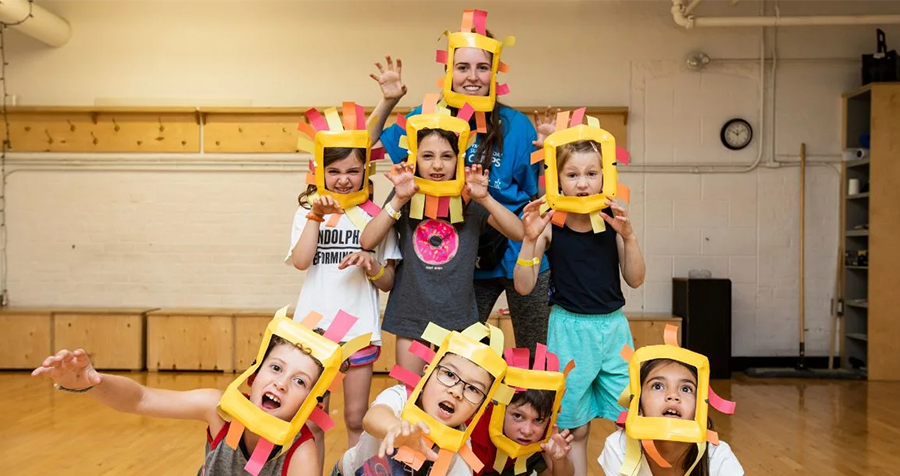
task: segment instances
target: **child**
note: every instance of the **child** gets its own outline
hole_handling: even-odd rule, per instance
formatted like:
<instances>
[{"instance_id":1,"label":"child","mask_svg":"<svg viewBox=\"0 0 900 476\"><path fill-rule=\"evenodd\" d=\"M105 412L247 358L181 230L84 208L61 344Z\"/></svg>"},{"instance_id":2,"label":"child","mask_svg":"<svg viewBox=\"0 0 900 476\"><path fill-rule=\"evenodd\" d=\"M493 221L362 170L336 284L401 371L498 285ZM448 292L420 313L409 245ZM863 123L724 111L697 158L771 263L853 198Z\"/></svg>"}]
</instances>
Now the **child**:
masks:
<instances>
[{"instance_id":1,"label":"child","mask_svg":"<svg viewBox=\"0 0 900 476\"><path fill-rule=\"evenodd\" d=\"M503 426L503 434L520 445L527 446L544 439L550 420L555 396L555 391L548 390L526 389L515 394L506 408ZM555 425L550 441L541 445L542 452L533 455L527 460L525 474L530 475L534 472L541 476L572 476L574 468L567 456L571 448L570 444L573 438L567 429L560 433ZM497 449L490 439L489 426L494 406L490 404L472 434L473 451L486 466L474 476L513 476L513 463L509 460L503 473L499 473L491 466L496 457Z\"/></svg>"},{"instance_id":2,"label":"child","mask_svg":"<svg viewBox=\"0 0 900 476\"><path fill-rule=\"evenodd\" d=\"M349 449L337 463L331 476L353 475L369 458L394 454L394 448L407 446L420 452L432 461L438 458L438 454L422 440L421 436L427 436L430 432L425 422L412 425L400 417L408 398L407 387L402 384L388 388L378 395L363 420L364 430L356 446ZM464 357L448 352L439 362L422 389L418 405L424 412L445 425L464 431L466 421L473 417L484 403L494 380L488 371ZM459 456L454 456L446 476L471 476L471 470Z\"/></svg>"},{"instance_id":3,"label":"child","mask_svg":"<svg viewBox=\"0 0 900 476\"><path fill-rule=\"evenodd\" d=\"M325 178L309 186L298 198L299 205L293 221L289 256L285 258L296 268L307 271L294 316L305 316L311 311L327 316L336 316L339 310L343 310L359 319L346 336L347 341L369 331L372 335L370 345L351 356L349 370L343 383L345 419L349 446L355 445L362 430L362 419L368 404L374 363L380 355L381 345L379 291L390 291L393 285L395 262L400 256L395 237L391 235L371 251L360 248L359 239L366 222L354 221L334 195L349 196L361 190L368 184L367 149L363 147L335 147L324 144L321 157L317 157L316 178ZM311 424L321 462L324 462L324 433L316 424ZM359 130L329 132L332 143L345 136L348 143ZM365 221L372 219L370 214L357 210L356 216ZM346 107L343 120L349 129L353 126L347 115ZM318 185L323 185L327 193L316 195ZM322 328L331 324L329 318L321 323ZM324 405L327 412L329 402L325 400Z\"/></svg>"},{"instance_id":4,"label":"child","mask_svg":"<svg viewBox=\"0 0 900 476\"><path fill-rule=\"evenodd\" d=\"M541 216L539 209L544 200L536 200L526 206L523 216L525 236L515 271L514 285L520 294L530 293L538 276L537 265L545 251L550 262L549 302L551 306L548 333L548 349L559 356L560 361L576 360L577 365L567 378L567 388L558 422L560 428L573 429L574 441L571 455L577 476L585 476L587 472L586 450L590 421L598 416L615 421L621 408L617 403L617 397L628 382L627 364L618 355L624 344L633 345L629 324L622 311L625 301L620 285L620 274L631 288L642 285L645 274L645 265L627 213L615 200L606 201L607 208L600 213L607 226L604 232L594 234L590 216L586 214L567 213L564 226L550 226L553 210ZM591 139L566 143L557 148L557 168L561 195L569 197L585 197L601 193L603 185L600 145Z\"/></svg>"},{"instance_id":5,"label":"child","mask_svg":"<svg viewBox=\"0 0 900 476\"><path fill-rule=\"evenodd\" d=\"M397 364L421 375L421 361L408 351L411 342L421 336L430 321L448 330L461 330L479 321L472 280L478 247L478 238L487 223L512 239L521 240L523 233L521 221L488 193L488 177L479 164L465 168L465 188L471 200L464 208L464 221L452 224L442 219L417 220L410 218L410 200L418 190L414 176L437 182L455 180L460 154L457 136L451 131L423 128L413 140L417 141L415 171L409 163L394 165L396 174L385 174L394 186L394 191L381 211L367 226L360 239L361 246L366 249L376 245L395 230L399 234L401 255L405 259L396 267L395 286L389 297L383 323L383 329L396 335Z\"/></svg>"},{"instance_id":6,"label":"child","mask_svg":"<svg viewBox=\"0 0 900 476\"><path fill-rule=\"evenodd\" d=\"M79 349L73 352L62 350L46 359L41 366L33 371L32 376L47 375L54 380L56 388L62 391L89 394L101 403L121 412L164 418L199 420L208 423L205 461L201 471L206 476L236 476L245 474L244 467L260 440L259 436L245 430L240 442L240 451L233 450L223 442L230 424L216 411L223 393L217 389L198 389L187 391L176 391L150 388L124 377L99 373L93 368L86 352ZM283 420L290 421L304 402L321 374L323 365L310 355L310 350L273 336L263 361L250 385L249 400L264 411ZM317 476L318 458L311 432L304 426L287 452L274 451L260 471L259 476Z\"/></svg>"},{"instance_id":7,"label":"child","mask_svg":"<svg viewBox=\"0 0 900 476\"><path fill-rule=\"evenodd\" d=\"M698 378L696 368L675 360L661 358L647 361L641 365L640 374L641 389L640 406L641 415L647 417L678 418L688 420L695 419ZM672 441L654 440L654 445L662 457L671 464L672 468L663 469L651 458L642 457L638 474L633 476L741 476L744 471L728 444L720 440L717 446L706 442L706 453L689 475L687 471L696 459L698 453L697 444ZM607 438L599 462L607 476L619 476L625 453L626 435L624 429L619 429ZM708 419L708 427L712 430L712 421Z\"/></svg>"}]
</instances>

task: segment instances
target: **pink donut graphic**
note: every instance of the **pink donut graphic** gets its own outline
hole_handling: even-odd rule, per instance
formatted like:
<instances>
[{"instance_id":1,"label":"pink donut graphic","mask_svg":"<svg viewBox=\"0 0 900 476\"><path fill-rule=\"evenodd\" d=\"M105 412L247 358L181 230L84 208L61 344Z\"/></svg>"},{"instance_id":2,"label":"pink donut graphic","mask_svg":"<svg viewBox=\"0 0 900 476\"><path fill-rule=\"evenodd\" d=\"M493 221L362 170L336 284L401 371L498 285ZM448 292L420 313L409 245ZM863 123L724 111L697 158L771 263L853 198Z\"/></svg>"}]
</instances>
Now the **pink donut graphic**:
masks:
<instances>
[{"instance_id":1,"label":"pink donut graphic","mask_svg":"<svg viewBox=\"0 0 900 476\"><path fill-rule=\"evenodd\" d=\"M418 257L427 264L434 265L442 265L452 260L458 251L459 243L458 235L454 227L448 222L432 219L428 219L421 222L416 228L413 239L414 249Z\"/></svg>"}]
</instances>

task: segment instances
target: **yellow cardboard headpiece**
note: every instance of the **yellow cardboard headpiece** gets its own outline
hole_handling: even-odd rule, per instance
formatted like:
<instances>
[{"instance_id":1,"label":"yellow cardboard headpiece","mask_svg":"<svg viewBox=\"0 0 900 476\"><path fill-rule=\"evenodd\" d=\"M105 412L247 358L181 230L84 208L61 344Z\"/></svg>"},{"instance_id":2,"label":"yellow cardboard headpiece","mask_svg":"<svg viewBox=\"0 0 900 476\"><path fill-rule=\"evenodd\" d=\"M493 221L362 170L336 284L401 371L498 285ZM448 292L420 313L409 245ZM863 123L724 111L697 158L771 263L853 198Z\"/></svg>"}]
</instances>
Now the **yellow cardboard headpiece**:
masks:
<instances>
[{"instance_id":1,"label":"yellow cardboard headpiece","mask_svg":"<svg viewBox=\"0 0 900 476\"><path fill-rule=\"evenodd\" d=\"M594 232L599 233L605 230L605 223L599 212L608 206L604 202L620 196L620 191L626 192L621 194L626 201L630 194L626 186L618 182L617 164L628 165L628 153L616 144L615 138L607 131L600 128L599 121L592 116L585 116L586 108L581 108L572 112L571 121L569 117L570 111L559 112L557 116L556 131L545 139L543 149L532 154L532 164L544 160L545 170L544 178L546 191L546 202L540 211L543 213L550 208L556 211L553 222L560 227L565 221L566 213L590 214ZM565 196L561 194L559 183L559 174L557 158L557 148L566 144L587 140L595 141L600 147L601 163L603 182L601 193L585 197ZM581 124L585 117L588 125Z\"/></svg>"},{"instance_id":2,"label":"yellow cardboard headpiece","mask_svg":"<svg viewBox=\"0 0 900 476\"><path fill-rule=\"evenodd\" d=\"M304 115L309 122L300 121L297 128L303 133L298 136L298 149L314 154L314 160L310 162L310 171L307 175L306 182L317 187L316 195L333 197L340 205L342 209L360 230L367 224L360 211L375 217L380 210L369 198L368 178L373 174L375 169L372 161L382 159L384 155L384 148L372 149L369 134L366 128L364 107L351 102L343 102L343 119L335 107L324 109L324 115L314 108L308 110ZM326 189L325 182L324 149L334 147L365 149L364 166L366 173L361 189L352 193L344 194L332 192ZM336 225L336 218L334 223L328 223L332 227Z\"/></svg>"},{"instance_id":3,"label":"yellow cardboard headpiece","mask_svg":"<svg viewBox=\"0 0 900 476\"><path fill-rule=\"evenodd\" d=\"M550 440L553 427L557 420L561 402L565 389L565 380L568 374L575 366L574 361L569 361L564 370L560 373L558 357L548 351L545 345L537 343L533 368L529 369L529 352L528 348L514 349L506 349L505 355L508 366L503 383L517 392L525 390L548 390L556 392L546 432L541 440L526 446L520 444L504 435L503 429L507 404L497 402L492 413L489 429L490 438L497 450L493 468L497 473L502 473L509 459L514 459L514 475L525 473L528 458L533 454L542 451L541 445Z\"/></svg>"},{"instance_id":4,"label":"yellow cardboard headpiece","mask_svg":"<svg viewBox=\"0 0 900 476\"><path fill-rule=\"evenodd\" d=\"M436 353L415 340L409 350L430 364L427 371L422 377L399 366L393 368L390 375L413 388L400 417L413 425L423 421L430 430L428 439L439 446L438 460L434 464L429 476L444 476L454 453L458 453L474 471L481 471L483 464L466 443L485 410L487 403L492 399L507 404L512 395L512 390L501 382L507 370L507 364L501 356L503 345L503 333L494 326L477 323L460 332L450 332L430 322L422 336L427 341L440 347ZM472 418L465 431L448 427L423 411L416 403L424 387L436 369L438 364L447 353L456 354L469 360L486 370L495 379L486 393L486 398ZM418 469L425 459L421 454L408 448L401 448L394 458ZM485 338L489 338L489 345L479 342Z\"/></svg>"},{"instance_id":5,"label":"yellow cardboard headpiece","mask_svg":"<svg viewBox=\"0 0 900 476\"><path fill-rule=\"evenodd\" d=\"M279 310L268 324L254 363L227 387L221 398L217 410L224 419L231 421L225 442L234 449L245 429L259 436L260 442L247 464L247 471L257 475L275 445L282 445L282 451L286 451L307 420L313 421L325 430L334 425L331 419L318 405L319 400L333 385L342 381L341 364L357 351L370 344L371 333L360 335L343 345L338 344L357 318L341 311L322 336L312 330L323 316L312 312L301 322L296 322L286 316L287 307ZM253 403L241 392L240 387L254 375L262 364L274 334L299 347L324 366L321 374L304 402L290 422L280 419L266 412Z\"/></svg>"},{"instance_id":6,"label":"yellow cardboard headpiece","mask_svg":"<svg viewBox=\"0 0 900 476\"><path fill-rule=\"evenodd\" d=\"M489 112L494 109L497 96L508 94L510 88L505 84L497 84L496 76L498 72L508 72L508 66L499 60L504 47L513 46L516 38L512 36L507 37L501 42L487 36L487 32L485 24L487 12L482 10L464 10L460 31L451 33L447 31L443 32L448 36L448 50L437 50L436 61L444 65L446 70L445 76L438 80L438 86L442 88L444 101L452 107L460 108L468 102L479 113ZM452 91L454 64L454 57L458 48L475 48L483 50L492 55L492 65L489 94L485 96L472 96Z\"/></svg>"},{"instance_id":7,"label":"yellow cardboard headpiece","mask_svg":"<svg viewBox=\"0 0 900 476\"><path fill-rule=\"evenodd\" d=\"M466 159L465 154L469 144L471 131L468 120L472 113L471 107L463 107L457 116L453 117L450 110L437 104L437 96L429 94L423 101L422 113L406 119L398 115L398 120L405 129L406 134L400 137L399 146L410 151L406 162L415 167L417 161L418 139L419 131L426 129L438 129L450 132L457 136L458 157L453 180L437 182L417 176L414 179L420 191L410 200L410 218L421 219L425 216L433 219L448 217L452 223L462 222L464 218L461 198L466 181L465 172Z\"/></svg>"},{"instance_id":8,"label":"yellow cardboard headpiece","mask_svg":"<svg viewBox=\"0 0 900 476\"><path fill-rule=\"evenodd\" d=\"M734 412L735 404L716 395L709 384L709 363L707 357L677 346L677 326L667 325L665 331L665 344L646 346L633 352L626 344L622 351L622 357L629 362L629 385L623 392L618 402L629 409L620 415L618 424L624 426L626 434L626 452L621 471L625 474L634 474L640 464L641 449L661 467L672 467L655 448L652 440L664 440L698 444L698 455L692 467L685 474L689 474L706 451L706 442L718 445L718 436L716 432L707 428L709 405L724 413L730 414ZM697 385L695 419L689 420L661 417L647 417L640 415L641 382L640 377L642 363L657 359L670 359L697 369Z\"/></svg>"}]
</instances>

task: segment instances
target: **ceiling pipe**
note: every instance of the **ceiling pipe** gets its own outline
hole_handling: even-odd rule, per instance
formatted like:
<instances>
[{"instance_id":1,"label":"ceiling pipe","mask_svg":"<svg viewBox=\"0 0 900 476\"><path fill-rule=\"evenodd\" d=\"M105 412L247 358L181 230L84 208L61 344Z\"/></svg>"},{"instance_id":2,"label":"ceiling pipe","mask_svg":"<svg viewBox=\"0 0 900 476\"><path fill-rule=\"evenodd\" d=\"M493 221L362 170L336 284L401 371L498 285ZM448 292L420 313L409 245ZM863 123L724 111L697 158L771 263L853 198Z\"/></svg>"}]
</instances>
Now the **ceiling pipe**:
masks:
<instances>
[{"instance_id":1,"label":"ceiling pipe","mask_svg":"<svg viewBox=\"0 0 900 476\"><path fill-rule=\"evenodd\" d=\"M11 28L35 39L49 46L60 47L67 43L71 37L71 27L66 20L28 0L1 0L0 5L0 22L7 24Z\"/></svg>"},{"instance_id":2,"label":"ceiling pipe","mask_svg":"<svg viewBox=\"0 0 900 476\"><path fill-rule=\"evenodd\" d=\"M685 0L672 0L673 4L671 10L674 22L678 25L688 29L695 27L759 27L847 25L900 24L900 14L886 15L850 15L828 16L769 16L747 17L697 17L689 13L695 7L697 2L692 1L689 5L685 5Z\"/></svg>"}]
</instances>

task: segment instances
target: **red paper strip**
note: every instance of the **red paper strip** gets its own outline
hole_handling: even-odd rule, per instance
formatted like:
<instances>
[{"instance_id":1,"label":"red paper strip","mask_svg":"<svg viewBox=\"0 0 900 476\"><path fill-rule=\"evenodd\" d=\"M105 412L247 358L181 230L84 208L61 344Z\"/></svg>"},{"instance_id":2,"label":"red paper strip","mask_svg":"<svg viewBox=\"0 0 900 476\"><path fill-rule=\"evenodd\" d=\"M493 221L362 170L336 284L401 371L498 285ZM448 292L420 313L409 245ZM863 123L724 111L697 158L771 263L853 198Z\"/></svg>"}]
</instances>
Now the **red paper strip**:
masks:
<instances>
[{"instance_id":1,"label":"red paper strip","mask_svg":"<svg viewBox=\"0 0 900 476\"><path fill-rule=\"evenodd\" d=\"M405 115L398 113L397 116L396 123L401 129L406 130L407 119Z\"/></svg>"},{"instance_id":2,"label":"red paper strip","mask_svg":"<svg viewBox=\"0 0 900 476\"><path fill-rule=\"evenodd\" d=\"M502 96L508 94L510 91L509 85L505 83L503 84L497 84L496 89L496 95L498 96Z\"/></svg>"},{"instance_id":3,"label":"red paper strip","mask_svg":"<svg viewBox=\"0 0 900 476\"><path fill-rule=\"evenodd\" d=\"M324 431L327 431L334 426L335 423L329 415L320 407L316 407L311 413L308 420L314 423L318 426Z\"/></svg>"},{"instance_id":4,"label":"red paper strip","mask_svg":"<svg viewBox=\"0 0 900 476\"><path fill-rule=\"evenodd\" d=\"M243 469L254 476L258 476L269 455L274 447L273 443L263 438L259 438L258 442L250 458Z\"/></svg>"},{"instance_id":5,"label":"red paper strip","mask_svg":"<svg viewBox=\"0 0 900 476\"><path fill-rule=\"evenodd\" d=\"M378 147L376 148L372 148L371 151L370 156L370 160L374 161L379 160L383 160L385 157L385 148L383 147Z\"/></svg>"},{"instance_id":6,"label":"red paper strip","mask_svg":"<svg viewBox=\"0 0 900 476\"><path fill-rule=\"evenodd\" d=\"M448 52L445 50L437 50L435 59L437 63L446 64L448 60Z\"/></svg>"},{"instance_id":7,"label":"red paper strip","mask_svg":"<svg viewBox=\"0 0 900 476\"><path fill-rule=\"evenodd\" d=\"M708 400L710 405L717 410L723 413L729 414L733 414L736 407L736 403L731 401L726 400L718 396L713 390L711 386L709 388L709 396Z\"/></svg>"},{"instance_id":8,"label":"red paper strip","mask_svg":"<svg viewBox=\"0 0 900 476\"><path fill-rule=\"evenodd\" d=\"M486 35L486 20L487 12L482 10L474 10L473 15L473 23L476 33L482 35Z\"/></svg>"},{"instance_id":9,"label":"red paper strip","mask_svg":"<svg viewBox=\"0 0 900 476\"><path fill-rule=\"evenodd\" d=\"M336 343L341 342L351 328L359 319L340 309L331 324L325 332L324 337Z\"/></svg>"},{"instance_id":10,"label":"red paper strip","mask_svg":"<svg viewBox=\"0 0 900 476\"><path fill-rule=\"evenodd\" d=\"M357 104L355 105L356 127L357 130L367 130L366 124L366 120L365 111L362 105Z\"/></svg>"},{"instance_id":11,"label":"red paper strip","mask_svg":"<svg viewBox=\"0 0 900 476\"><path fill-rule=\"evenodd\" d=\"M358 206L365 212L374 218L382 209L376 204L370 200L367 201L359 205Z\"/></svg>"},{"instance_id":12,"label":"red paper strip","mask_svg":"<svg viewBox=\"0 0 900 476\"><path fill-rule=\"evenodd\" d=\"M582 124L586 109L587 108L583 107L573 111L569 126L572 127Z\"/></svg>"},{"instance_id":13,"label":"red paper strip","mask_svg":"<svg viewBox=\"0 0 900 476\"><path fill-rule=\"evenodd\" d=\"M559 363L558 356L551 352L547 352L546 363L547 361L546 370L548 371L555 372L559 372Z\"/></svg>"},{"instance_id":14,"label":"red paper strip","mask_svg":"<svg viewBox=\"0 0 900 476\"><path fill-rule=\"evenodd\" d=\"M314 108L307 110L305 115L309 121L316 131L328 131L329 129L327 122L323 116Z\"/></svg>"},{"instance_id":15,"label":"red paper strip","mask_svg":"<svg viewBox=\"0 0 900 476\"><path fill-rule=\"evenodd\" d=\"M627 409L626 411L621 411L616 421L617 426L624 428L626 421L628 413Z\"/></svg>"},{"instance_id":16,"label":"red paper strip","mask_svg":"<svg viewBox=\"0 0 900 476\"><path fill-rule=\"evenodd\" d=\"M434 358L436 354L432 349L418 341L413 341L409 348L409 352L423 359L426 363L430 363Z\"/></svg>"},{"instance_id":17,"label":"red paper strip","mask_svg":"<svg viewBox=\"0 0 900 476\"><path fill-rule=\"evenodd\" d=\"M449 210L450 196L438 197L438 208L437 213L438 217L449 217Z\"/></svg>"},{"instance_id":18,"label":"red paper strip","mask_svg":"<svg viewBox=\"0 0 900 476\"><path fill-rule=\"evenodd\" d=\"M535 355L534 360L533 369L542 371L546 369L547 352L547 348L545 344L537 343L535 347Z\"/></svg>"},{"instance_id":19,"label":"red paper strip","mask_svg":"<svg viewBox=\"0 0 900 476\"><path fill-rule=\"evenodd\" d=\"M630 153L625 149L620 146L616 146L616 162L620 165L628 166L630 163Z\"/></svg>"},{"instance_id":20,"label":"red paper strip","mask_svg":"<svg viewBox=\"0 0 900 476\"><path fill-rule=\"evenodd\" d=\"M411 391L418 383L423 378L419 375L405 368L398 365L394 365L389 374L389 376L399 381L407 386Z\"/></svg>"},{"instance_id":21,"label":"red paper strip","mask_svg":"<svg viewBox=\"0 0 900 476\"><path fill-rule=\"evenodd\" d=\"M468 122L471 118L473 113L475 112L473 107L467 102L462 108L460 108L457 114L457 117L464 120Z\"/></svg>"}]
</instances>

